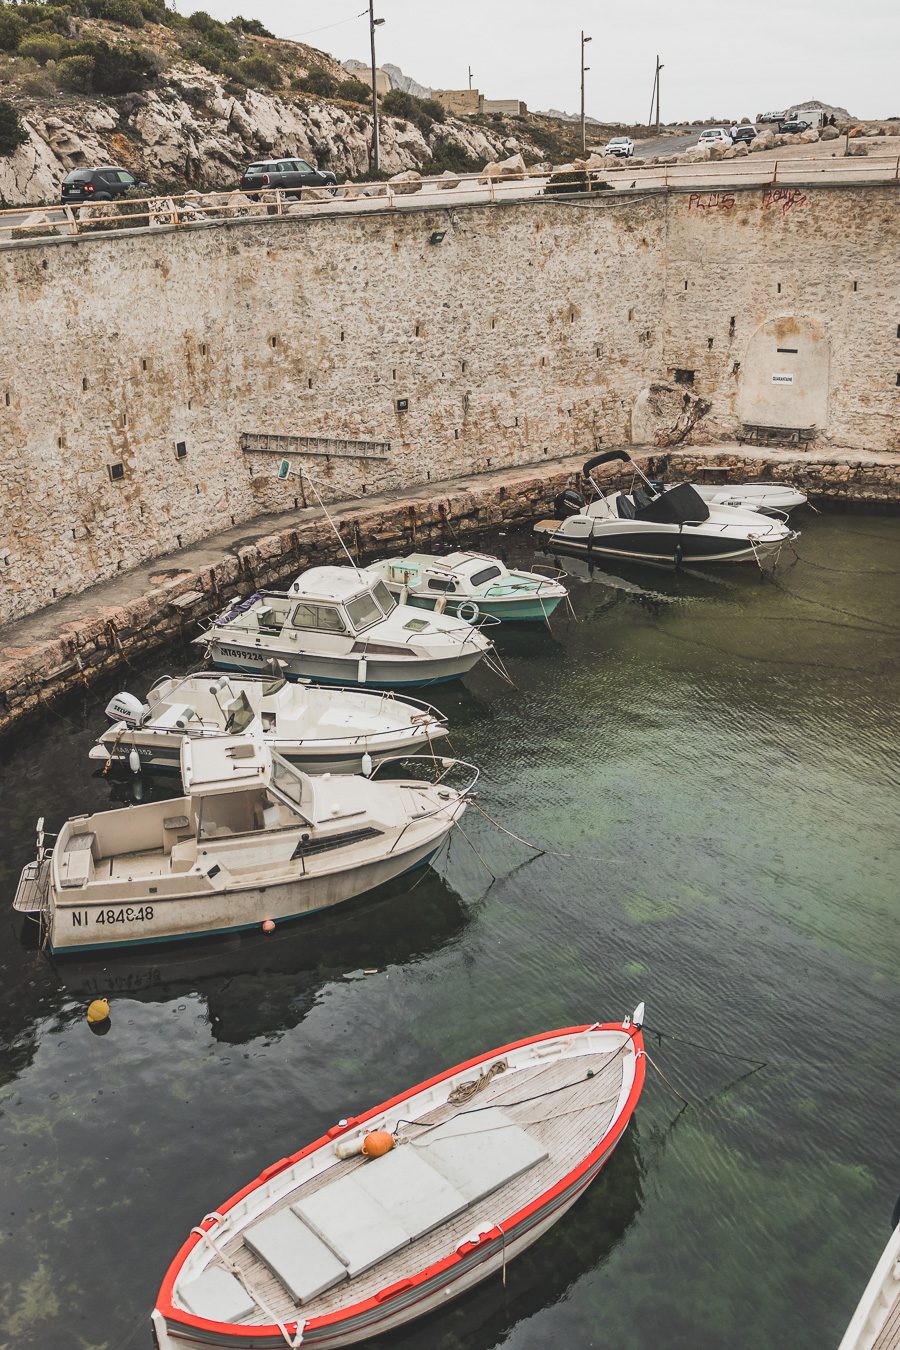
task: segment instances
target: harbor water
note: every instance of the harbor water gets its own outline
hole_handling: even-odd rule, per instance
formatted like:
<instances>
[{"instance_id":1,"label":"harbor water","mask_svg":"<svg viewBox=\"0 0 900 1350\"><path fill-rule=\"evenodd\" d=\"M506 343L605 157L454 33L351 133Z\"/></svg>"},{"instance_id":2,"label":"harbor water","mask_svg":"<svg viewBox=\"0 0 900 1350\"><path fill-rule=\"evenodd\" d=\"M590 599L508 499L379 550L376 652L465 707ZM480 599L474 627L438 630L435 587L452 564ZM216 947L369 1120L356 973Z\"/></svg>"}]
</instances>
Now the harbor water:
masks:
<instances>
[{"instance_id":1,"label":"harbor water","mask_svg":"<svg viewBox=\"0 0 900 1350\"><path fill-rule=\"evenodd\" d=\"M900 530L895 516L801 513L797 560L785 554L773 579L748 566L675 572L607 561L599 571L565 558L575 616L502 631L497 639L515 688L483 669L426 695L450 716L452 749L483 768L479 799L431 870L320 919L236 939L51 962L10 907L20 868L32 857L37 816L54 830L66 816L176 787L96 777L87 756L112 687L56 710L3 746L0 774L0 1349L10 1350L151 1350L149 1315L163 1272L194 1224L247 1181L336 1122L482 1050L543 1029L620 1018L646 999L651 1064L635 1119L601 1178L558 1226L499 1278L377 1346L390 1350L545 1350L549 1346L627 1350L821 1350L836 1345L887 1237L897 1189L898 867L897 797L900 708ZM185 646L131 672L123 685L141 694L158 675L196 665L196 649ZM488 535L480 546L525 566L535 556L527 534ZM110 999L112 1018L104 1036L87 1026L86 1005L98 995ZM494 826L489 817L545 850L539 855Z\"/></svg>"}]
</instances>

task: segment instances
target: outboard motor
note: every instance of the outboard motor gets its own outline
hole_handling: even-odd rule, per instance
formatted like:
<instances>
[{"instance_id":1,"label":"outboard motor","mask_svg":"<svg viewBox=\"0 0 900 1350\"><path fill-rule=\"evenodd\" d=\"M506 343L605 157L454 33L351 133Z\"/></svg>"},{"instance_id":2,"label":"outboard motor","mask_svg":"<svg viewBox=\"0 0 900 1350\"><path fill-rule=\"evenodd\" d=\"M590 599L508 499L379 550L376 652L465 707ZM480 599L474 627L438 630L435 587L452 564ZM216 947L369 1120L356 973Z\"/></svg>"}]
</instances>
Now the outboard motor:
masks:
<instances>
[{"instance_id":1,"label":"outboard motor","mask_svg":"<svg viewBox=\"0 0 900 1350\"><path fill-rule=\"evenodd\" d=\"M139 726L141 722L147 706L133 695L127 692L121 692L114 696L105 709L106 716L113 722L124 721L130 726Z\"/></svg>"},{"instance_id":2,"label":"outboard motor","mask_svg":"<svg viewBox=\"0 0 900 1350\"><path fill-rule=\"evenodd\" d=\"M581 511L585 504L582 494L575 489L570 488L557 495L554 501L554 515L556 519L562 520Z\"/></svg>"}]
</instances>

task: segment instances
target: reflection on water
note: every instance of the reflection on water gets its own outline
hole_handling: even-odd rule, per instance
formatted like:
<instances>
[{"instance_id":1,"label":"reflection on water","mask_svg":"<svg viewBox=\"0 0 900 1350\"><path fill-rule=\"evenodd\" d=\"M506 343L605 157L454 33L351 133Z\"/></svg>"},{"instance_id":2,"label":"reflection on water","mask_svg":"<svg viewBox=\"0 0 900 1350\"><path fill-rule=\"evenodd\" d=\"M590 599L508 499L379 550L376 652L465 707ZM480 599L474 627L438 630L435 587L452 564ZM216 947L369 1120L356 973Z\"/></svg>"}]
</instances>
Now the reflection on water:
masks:
<instances>
[{"instance_id":1,"label":"reflection on water","mask_svg":"<svg viewBox=\"0 0 900 1350\"><path fill-rule=\"evenodd\" d=\"M650 1024L672 1034L648 1049L691 1105L686 1110L652 1071L635 1122L600 1179L552 1234L495 1281L380 1346L384 1350L546 1350L546 1346L756 1350L773 1345L812 1350L836 1343L882 1246L896 1189L894 1124L897 1020L896 827L900 533L890 517L803 517L798 559L768 579L749 567L692 574L564 558L576 617L500 632L500 647L516 685L512 691L484 669L436 694L457 753L482 766L481 801L490 814L548 851L536 857L470 809L464 829L498 878L494 884L460 833L433 872L275 934L50 963L8 908L20 867L31 857L37 815L53 830L66 816L135 798L135 783L95 777L87 760L111 688L62 708L5 746L0 771L0 1192L0 1345L32 1350L151 1350L147 1314L163 1271L194 1222L261 1169L335 1123L472 1054L535 1030L621 1015L645 997ZM165 653L124 683L139 696L158 675L194 662L188 649ZM510 534L483 544L526 566L534 554L528 539ZM113 1005L108 1034L92 1035L84 1011L97 994ZM175 779L139 780L142 798L178 791ZM752 1075L703 1046L765 1062Z\"/></svg>"}]
</instances>

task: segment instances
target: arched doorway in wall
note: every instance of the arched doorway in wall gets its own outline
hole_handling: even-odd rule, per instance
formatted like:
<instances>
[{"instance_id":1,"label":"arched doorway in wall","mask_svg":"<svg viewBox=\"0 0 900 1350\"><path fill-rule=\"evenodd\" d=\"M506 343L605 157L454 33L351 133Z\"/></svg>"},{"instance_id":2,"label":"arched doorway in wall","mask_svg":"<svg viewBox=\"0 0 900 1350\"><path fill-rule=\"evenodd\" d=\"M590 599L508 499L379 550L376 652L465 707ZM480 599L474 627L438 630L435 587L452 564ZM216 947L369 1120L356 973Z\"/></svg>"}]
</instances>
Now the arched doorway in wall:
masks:
<instances>
[{"instance_id":1,"label":"arched doorway in wall","mask_svg":"<svg viewBox=\"0 0 900 1350\"><path fill-rule=\"evenodd\" d=\"M741 366L738 411L739 419L747 426L823 431L827 430L830 375L830 342L824 326L816 319L800 316L781 316L766 321L753 334Z\"/></svg>"}]
</instances>

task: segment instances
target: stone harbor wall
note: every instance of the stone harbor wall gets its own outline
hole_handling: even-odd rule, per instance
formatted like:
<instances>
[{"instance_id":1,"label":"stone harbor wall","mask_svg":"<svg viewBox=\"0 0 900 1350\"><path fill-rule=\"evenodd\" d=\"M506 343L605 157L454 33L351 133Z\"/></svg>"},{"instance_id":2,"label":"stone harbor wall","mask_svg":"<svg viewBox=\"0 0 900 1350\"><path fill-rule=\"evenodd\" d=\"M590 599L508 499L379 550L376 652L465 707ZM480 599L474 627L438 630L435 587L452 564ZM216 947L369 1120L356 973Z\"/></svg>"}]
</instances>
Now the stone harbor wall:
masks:
<instances>
[{"instance_id":1,"label":"stone harbor wall","mask_svg":"<svg viewBox=\"0 0 900 1350\"><path fill-rule=\"evenodd\" d=\"M833 447L899 448L900 288L896 187L886 186L612 193L582 204L546 198L512 204L226 221L215 225L17 243L0 252L0 622L8 622L257 515L332 500L407 490L458 475L531 464L621 443L670 447L773 434L823 454ZM312 477L280 483L274 474L282 454Z\"/></svg>"}]
</instances>

